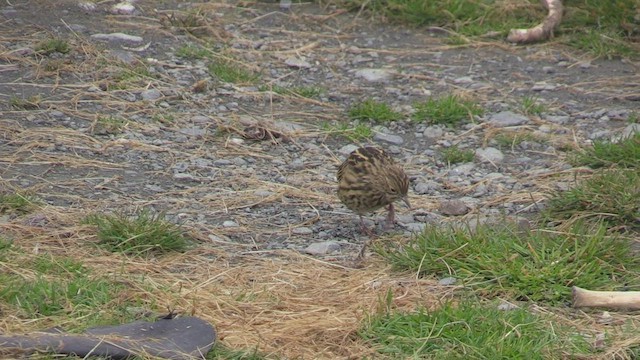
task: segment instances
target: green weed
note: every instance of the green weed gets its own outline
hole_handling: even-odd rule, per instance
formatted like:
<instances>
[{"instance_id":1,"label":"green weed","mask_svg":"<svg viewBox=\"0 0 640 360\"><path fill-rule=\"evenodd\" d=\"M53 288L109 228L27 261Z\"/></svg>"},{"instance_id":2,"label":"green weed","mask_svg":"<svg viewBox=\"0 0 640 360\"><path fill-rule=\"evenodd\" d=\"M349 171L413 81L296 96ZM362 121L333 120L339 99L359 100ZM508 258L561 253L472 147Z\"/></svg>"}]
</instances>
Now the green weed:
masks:
<instances>
[{"instance_id":1,"label":"green weed","mask_svg":"<svg viewBox=\"0 0 640 360\"><path fill-rule=\"evenodd\" d=\"M473 116L480 115L483 113L483 109L475 103L471 101L463 99L455 95L448 95L441 98L430 98L426 101L414 104L416 110L412 117L415 121L426 122L432 124L439 124L454 125L466 119L473 120Z\"/></svg>"},{"instance_id":2,"label":"green weed","mask_svg":"<svg viewBox=\"0 0 640 360\"><path fill-rule=\"evenodd\" d=\"M384 123L398 120L402 118L402 114L399 113L392 110L389 105L372 99L368 99L351 107L348 113L349 117L354 120L369 120L378 123Z\"/></svg>"}]
</instances>

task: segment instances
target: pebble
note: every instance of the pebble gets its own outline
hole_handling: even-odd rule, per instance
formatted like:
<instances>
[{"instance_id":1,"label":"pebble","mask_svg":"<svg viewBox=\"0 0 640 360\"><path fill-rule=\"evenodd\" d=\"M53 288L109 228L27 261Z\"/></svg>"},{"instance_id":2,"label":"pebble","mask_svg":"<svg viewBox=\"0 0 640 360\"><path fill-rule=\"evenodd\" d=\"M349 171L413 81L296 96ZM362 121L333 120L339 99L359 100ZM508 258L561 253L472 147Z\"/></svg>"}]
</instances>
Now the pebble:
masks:
<instances>
[{"instance_id":1,"label":"pebble","mask_svg":"<svg viewBox=\"0 0 640 360\"><path fill-rule=\"evenodd\" d=\"M449 286L454 285L457 281L457 279L453 277L447 277L440 279L438 282L439 285L445 286Z\"/></svg>"},{"instance_id":2,"label":"pebble","mask_svg":"<svg viewBox=\"0 0 640 360\"><path fill-rule=\"evenodd\" d=\"M414 233L421 233L426 228L426 224L422 223L414 222L410 223L402 224L407 231Z\"/></svg>"},{"instance_id":3,"label":"pebble","mask_svg":"<svg viewBox=\"0 0 640 360\"><path fill-rule=\"evenodd\" d=\"M526 124L530 121L529 118L523 115L519 114L509 111L503 111L491 115L488 122L493 125L499 127L505 127L522 125Z\"/></svg>"},{"instance_id":4,"label":"pebble","mask_svg":"<svg viewBox=\"0 0 640 360\"><path fill-rule=\"evenodd\" d=\"M143 100L151 101L159 98L162 97L162 93L159 90L155 89L147 89L149 90L142 91L140 94Z\"/></svg>"},{"instance_id":5,"label":"pebble","mask_svg":"<svg viewBox=\"0 0 640 360\"><path fill-rule=\"evenodd\" d=\"M463 201L459 200L447 200L440 202L438 210L444 215L452 216L456 216L463 215L469 212L469 208Z\"/></svg>"},{"instance_id":6,"label":"pebble","mask_svg":"<svg viewBox=\"0 0 640 360\"><path fill-rule=\"evenodd\" d=\"M395 74L391 70L385 69L360 69L355 72L355 75L364 79L370 82L382 82L391 80Z\"/></svg>"},{"instance_id":7,"label":"pebble","mask_svg":"<svg viewBox=\"0 0 640 360\"><path fill-rule=\"evenodd\" d=\"M391 134L381 133L376 133L374 136L374 140L377 141L381 142L385 142L396 145L401 145L404 141L404 139L400 136Z\"/></svg>"},{"instance_id":8,"label":"pebble","mask_svg":"<svg viewBox=\"0 0 640 360\"><path fill-rule=\"evenodd\" d=\"M349 155L359 147L357 146L352 144L348 144L341 147L338 151L341 154L346 157L347 156Z\"/></svg>"},{"instance_id":9,"label":"pebble","mask_svg":"<svg viewBox=\"0 0 640 360\"><path fill-rule=\"evenodd\" d=\"M99 40L108 41L112 42L117 41L137 43L143 42L143 38L138 36L130 35L122 33L112 33L106 34L102 33L92 34L91 37L92 39Z\"/></svg>"},{"instance_id":10,"label":"pebble","mask_svg":"<svg viewBox=\"0 0 640 360\"><path fill-rule=\"evenodd\" d=\"M341 245L335 241L325 241L323 242L319 242L313 243L308 246L304 249L305 252L312 255L325 255L329 253L338 251L341 247Z\"/></svg>"},{"instance_id":11,"label":"pebble","mask_svg":"<svg viewBox=\"0 0 640 360\"><path fill-rule=\"evenodd\" d=\"M495 164L501 163L504 159L504 154L498 149L492 147L488 147L483 149L478 149L475 151L475 155L478 160L482 162L489 162Z\"/></svg>"},{"instance_id":12,"label":"pebble","mask_svg":"<svg viewBox=\"0 0 640 360\"><path fill-rule=\"evenodd\" d=\"M292 229L292 234L301 235L308 235L313 233L313 231L311 228L302 226L303 227L297 227Z\"/></svg>"},{"instance_id":13,"label":"pebble","mask_svg":"<svg viewBox=\"0 0 640 360\"><path fill-rule=\"evenodd\" d=\"M223 227L228 228L232 228L239 227L239 224L234 221L228 220L227 220L222 223L222 225Z\"/></svg>"},{"instance_id":14,"label":"pebble","mask_svg":"<svg viewBox=\"0 0 640 360\"><path fill-rule=\"evenodd\" d=\"M290 67L297 68L302 68L304 69L311 68L312 65L307 61L301 58L295 57L290 57L285 60L285 64Z\"/></svg>"}]
</instances>

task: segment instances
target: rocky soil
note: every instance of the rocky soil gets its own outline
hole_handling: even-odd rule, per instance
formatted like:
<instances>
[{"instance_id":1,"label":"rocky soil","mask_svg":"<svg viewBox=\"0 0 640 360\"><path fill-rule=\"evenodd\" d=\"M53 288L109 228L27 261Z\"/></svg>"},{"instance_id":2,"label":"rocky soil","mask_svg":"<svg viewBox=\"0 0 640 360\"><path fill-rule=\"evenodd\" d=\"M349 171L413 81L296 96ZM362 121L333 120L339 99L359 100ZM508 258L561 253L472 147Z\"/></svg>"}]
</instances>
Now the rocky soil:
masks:
<instances>
[{"instance_id":1,"label":"rocky soil","mask_svg":"<svg viewBox=\"0 0 640 360\"><path fill-rule=\"evenodd\" d=\"M634 127L627 121L640 111L640 78L636 62L596 59L552 43L517 48L497 41L448 46L445 33L396 27L333 8L307 4L282 10L277 3L253 3L244 7L231 4L140 0L131 9L113 8L115 2L31 1L2 5L0 83L0 183L6 190L33 192L51 206L85 212L131 211L145 207L166 213L168 218L183 225L203 244L242 246L248 254L288 248L333 260L353 256L365 238L359 231L357 217L341 205L335 194L337 165L359 144L326 130L350 121L346 113L351 106L369 98L387 102L405 118L386 124L375 124L372 142L388 149L410 174L412 210L400 208L395 232L409 234L441 221L526 217L540 210L548 193L569 188L578 173L564 160L569 150L587 146L592 140L612 138ZM415 102L452 93L478 102L486 112L465 125L453 127L412 122ZM235 84L224 82L211 75L207 67L213 60L178 56L186 44L210 47L259 76L253 83ZM454 145L476 152L474 162L452 165L445 162L440 152ZM54 36L68 39L70 53L38 54L38 44ZM268 90L280 87L322 88L322 93L309 99ZM535 98L545 108L540 115L524 113L521 105L525 97ZM516 133L526 139L506 145L495 138ZM382 213L369 219L369 224L381 223Z\"/></svg>"}]
</instances>

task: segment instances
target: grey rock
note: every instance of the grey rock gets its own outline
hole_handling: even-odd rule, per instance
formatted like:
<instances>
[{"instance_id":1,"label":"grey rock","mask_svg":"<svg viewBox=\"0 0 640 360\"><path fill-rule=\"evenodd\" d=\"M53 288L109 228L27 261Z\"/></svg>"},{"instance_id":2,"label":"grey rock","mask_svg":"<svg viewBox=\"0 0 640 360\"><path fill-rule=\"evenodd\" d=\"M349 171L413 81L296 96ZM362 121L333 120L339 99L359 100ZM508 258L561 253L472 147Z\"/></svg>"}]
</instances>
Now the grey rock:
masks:
<instances>
[{"instance_id":1,"label":"grey rock","mask_svg":"<svg viewBox=\"0 0 640 360\"><path fill-rule=\"evenodd\" d=\"M547 73L548 74L554 73L557 70L554 67L550 66L545 66L543 67L542 68L543 72Z\"/></svg>"},{"instance_id":2,"label":"grey rock","mask_svg":"<svg viewBox=\"0 0 640 360\"><path fill-rule=\"evenodd\" d=\"M232 228L239 227L239 224L237 222L229 220L227 220L222 223L222 225L223 227L228 228Z\"/></svg>"},{"instance_id":3,"label":"grey rock","mask_svg":"<svg viewBox=\"0 0 640 360\"><path fill-rule=\"evenodd\" d=\"M145 188L146 189L147 189L154 192L163 192L164 190L161 186L153 184L148 184L144 186Z\"/></svg>"},{"instance_id":4,"label":"grey rock","mask_svg":"<svg viewBox=\"0 0 640 360\"><path fill-rule=\"evenodd\" d=\"M470 209L464 202L460 200L448 200L446 201L442 201L439 206L439 210L442 214L452 216L457 216L467 214Z\"/></svg>"},{"instance_id":5,"label":"grey rock","mask_svg":"<svg viewBox=\"0 0 640 360\"><path fill-rule=\"evenodd\" d=\"M302 226L303 227L297 227L292 229L292 233L298 235L308 235L313 233L313 231L311 228Z\"/></svg>"},{"instance_id":6,"label":"grey rock","mask_svg":"<svg viewBox=\"0 0 640 360\"><path fill-rule=\"evenodd\" d=\"M304 251L309 254L314 255L323 255L340 250L340 244L334 241L325 241L321 242L313 243L306 247Z\"/></svg>"},{"instance_id":7,"label":"grey rock","mask_svg":"<svg viewBox=\"0 0 640 360\"><path fill-rule=\"evenodd\" d=\"M233 163L231 160L225 159L218 159L214 161L214 165L219 166L226 166L233 165Z\"/></svg>"},{"instance_id":8,"label":"grey rock","mask_svg":"<svg viewBox=\"0 0 640 360\"><path fill-rule=\"evenodd\" d=\"M408 223L404 224L403 225L407 231L414 233L419 233L423 231L426 226L427 225L423 223L413 222L412 223Z\"/></svg>"},{"instance_id":9,"label":"grey rock","mask_svg":"<svg viewBox=\"0 0 640 360\"><path fill-rule=\"evenodd\" d=\"M139 43L143 42L143 38L138 36L130 35L117 32L119 33L111 33L107 34L101 33L91 35L91 39L106 41L114 42L118 41L125 42Z\"/></svg>"},{"instance_id":10,"label":"grey rock","mask_svg":"<svg viewBox=\"0 0 640 360\"><path fill-rule=\"evenodd\" d=\"M444 133L444 131L441 127L437 126L428 126L423 132L423 136L428 138L435 139L442 137Z\"/></svg>"},{"instance_id":11,"label":"grey rock","mask_svg":"<svg viewBox=\"0 0 640 360\"><path fill-rule=\"evenodd\" d=\"M492 147L488 147L483 149L476 149L475 155L478 160L482 162L489 162L494 164L501 163L504 159L504 154L498 149Z\"/></svg>"},{"instance_id":12,"label":"grey rock","mask_svg":"<svg viewBox=\"0 0 640 360\"><path fill-rule=\"evenodd\" d=\"M374 136L374 140L377 141L385 142L397 145L401 145L404 141L404 139L400 136L391 134L381 133L376 133Z\"/></svg>"},{"instance_id":13,"label":"grey rock","mask_svg":"<svg viewBox=\"0 0 640 360\"><path fill-rule=\"evenodd\" d=\"M439 285L445 286L449 286L454 285L457 281L457 279L453 277L447 277L440 279L438 282Z\"/></svg>"},{"instance_id":14,"label":"grey rock","mask_svg":"<svg viewBox=\"0 0 640 360\"><path fill-rule=\"evenodd\" d=\"M181 180L194 180L195 182L196 178L193 175L185 173L174 173L173 176L174 179Z\"/></svg>"},{"instance_id":15,"label":"grey rock","mask_svg":"<svg viewBox=\"0 0 640 360\"><path fill-rule=\"evenodd\" d=\"M158 99L163 96L162 95L162 94L159 90L155 89L147 89L149 90L142 91L140 94L143 100L145 100L150 101Z\"/></svg>"},{"instance_id":16,"label":"grey rock","mask_svg":"<svg viewBox=\"0 0 640 360\"><path fill-rule=\"evenodd\" d=\"M196 137L202 137L207 134L207 130L197 127L191 127L187 128L183 128L178 130L178 132L184 135Z\"/></svg>"},{"instance_id":17,"label":"grey rock","mask_svg":"<svg viewBox=\"0 0 640 360\"><path fill-rule=\"evenodd\" d=\"M562 115L563 116L558 116L548 115L547 117L546 115L546 120L558 124L565 124L569 122L571 117Z\"/></svg>"},{"instance_id":18,"label":"grey rock","mask_svg":"<svg viewBox=\"0 0 640 360\"><path fill-rule=\"evenodd\" d=\"M451 169L448 173L449 176L465 175L469 175L475 168L475 164L473 163L463 163Z\"/></svg>"},{"instance_id":19,"label":"grey rock","mask_svg":"<svg viewBox=\"0 0 640 360\"><path fill-rule=\"evenodd\" d=\"M303 69L309 68L312 66L309 62L304 59L296 57L290 57L285 60L285 64L288 66L295 68L305 68Z\"/></svg>"},{"instance_id":20,"label":"grey rock","mask_svg":"<svg viewBox=\"0 0 640 360\"><path fill-rule=\"evenodd\" d=\"M257 196L262 197L266 197L270 196L274 194L274 192L267 190L257 190L253 193Z\"/></svg>"},{"instance_id":21,"label":"grey rock","mask_svg":"<svg viewBox=\"0 0 640 360\"><path fill-rule=\"evenodd\" d=\"M548 84L544 82L541 82L534 84L531 89L533 91L551 91L556 89L557 87L556 85Z\"/></svg>"},{"instance_id":22,"label":"grey rock","mask_svg":"<svg viewBox=\"0 0 640 360\"><path fill-rule=\"evenodd\" d=\"M636 133L640 133L640 123L632 123L634 124L630 124L624 128L620 136L612 140L616 142L619 141L633 137Z\"/></svg>"},{"instance_id":23,"label":"grey rock","mask_svg":"<svg viewBox=\"0 0 640 360\"><path fill-rule=\"evenodd\" d=\"M430 194L435 192L442 187L438 183L434 181L427 180L425 181L416 181L414 184L413 189L416 194L420 194L421 195L426 194Z\"/></svg>"},{"instance_id":24,"label":"grey rock","mask_svg":"<svg viewBox=\"0 0 640 360\"><path fill-rule=\"evenodd\" d=\"M393 78L394 74L393 70L385 69L361 69L356 71L355 70L355 75L364 79L370 82L382 82L387 81Z\"/></svg>"},{"instance_id":25,"label":"grey rock","mask_svg":"<svg viewBox=\"0 0 640 360\"><path fill-rule=\"evenodd\" d=\"M519 114L509 111L502 111L494 114L490 117L488 122L493 125L498 127L502 127L515 126L526 124L529 122L529 118L523 115Z\"/></svg>"},{"instance_id":26,"label":"grey rock","mask_svg":"<svg viewBox=\"0 0 640 360\"><path fill-rule=\"evenodd\" d=\"M515 310L519 308L517 305L509 303L503 303L497 306L497 308L498 310L503 311L508 311Z\"/></svg>"},{"instance_id":27,"label":"grey rock","mask_svg":"<svg viewBox=\"0 0 640 360\"><path fill-rule=\"evenodd\" d=\"M342 147L338 150L339 153L345 156L347 156L357 149L358 149L358 146L351 144L349 144Z\"/></svg>"}]
</instances>

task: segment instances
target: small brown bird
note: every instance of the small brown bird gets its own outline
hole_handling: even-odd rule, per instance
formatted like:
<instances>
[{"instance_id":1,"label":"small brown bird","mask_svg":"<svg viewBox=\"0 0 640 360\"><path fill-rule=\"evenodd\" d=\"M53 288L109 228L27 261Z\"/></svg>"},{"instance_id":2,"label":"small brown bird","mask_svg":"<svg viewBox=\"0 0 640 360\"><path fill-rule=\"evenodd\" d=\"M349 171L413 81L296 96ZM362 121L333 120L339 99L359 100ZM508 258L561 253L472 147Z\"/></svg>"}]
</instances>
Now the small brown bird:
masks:
<instances>
[{"instance_id":1,"label":"small brown bird","mask_svg":"<svg viewBox=\"0 0 640 360\"><path fill-rule=\"evenodd\" d=\"M388 213L385 227L389 228L393 225L395 217L394 202L401 199L410 208L410 204L407 197L409 184L409 179L401 166L397 165L385 151L376 147L361 147L352 152L340 166L337 173L338 185L337 195L345 206L359 215L363 231L371 235L370 231L366 228L362 216L367 214L387 205ZM363 246L361 256L364 250Z\"/></svg>"}]
</instances>

